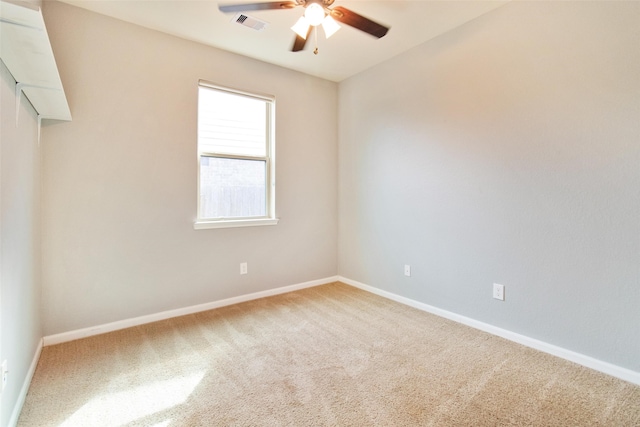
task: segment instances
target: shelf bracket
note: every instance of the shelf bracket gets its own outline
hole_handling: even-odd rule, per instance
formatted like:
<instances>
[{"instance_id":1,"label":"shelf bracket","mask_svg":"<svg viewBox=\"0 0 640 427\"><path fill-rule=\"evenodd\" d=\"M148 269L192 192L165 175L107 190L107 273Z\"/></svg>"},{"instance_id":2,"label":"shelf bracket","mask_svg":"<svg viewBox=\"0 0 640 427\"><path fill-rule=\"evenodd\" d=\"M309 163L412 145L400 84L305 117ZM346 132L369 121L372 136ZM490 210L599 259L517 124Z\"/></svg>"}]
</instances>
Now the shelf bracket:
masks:
<instances>
[{"instance_id":1,"label":"shelf bracket","mask_svg":"<svg viewBox=\"0 0 640 427\"><path fill-rule=\"evenodd\" d=\"M42 115L38 114L37 117L37 141L38 147L40 146L41 130Z\"/></svg>"},{"instance_id":2,"label":"shelf bracket","mask_svg":"<svg viewBox=\"0 0 640 427\"><path fill-rule=\"evenodd\" d=\"M22 92L22 88L23 84L18 82L16 82L15 90L16 108L16 128L18 127L19 123L19 113L20 109Z\"/></svg>"},{"instance_id":3,"label":"shelf bracket","mask_svg":"<svg viewBox=\"0 0 640 427\"><path fill-rule=\"evenodd\" d=\"M56 91L61 91L61 89L43 86L35 85L24 83L16 82L15 96L16 100L16 128L19 124L19 114L21 102L21 98L24 93L22 88L31 88ZM38 117L38 122L40 126L40 122L42 118L41 114L36 110ZM40 128L38 129L40 132Z\"/></svg>"}]
</instances>

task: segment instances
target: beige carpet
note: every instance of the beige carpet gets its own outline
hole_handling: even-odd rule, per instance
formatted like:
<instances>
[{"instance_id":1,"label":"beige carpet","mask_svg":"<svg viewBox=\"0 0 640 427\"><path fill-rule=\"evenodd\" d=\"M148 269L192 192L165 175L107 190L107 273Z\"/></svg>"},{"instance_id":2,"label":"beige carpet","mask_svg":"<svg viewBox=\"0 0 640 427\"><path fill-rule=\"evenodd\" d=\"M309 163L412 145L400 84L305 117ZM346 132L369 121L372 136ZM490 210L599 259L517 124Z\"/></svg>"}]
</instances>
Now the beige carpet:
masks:
<instances>
[{"instance_id":1,"label":"beige carpet","mask_svg":"<svg viewBox=\"0 0 640 427\"><path fill-rule=\"evenodd\" d=\"M315 426L640 426L640 387L339 283L313 288L44 348L18 426L23 426Z\"/></svg>"}]
</instances>

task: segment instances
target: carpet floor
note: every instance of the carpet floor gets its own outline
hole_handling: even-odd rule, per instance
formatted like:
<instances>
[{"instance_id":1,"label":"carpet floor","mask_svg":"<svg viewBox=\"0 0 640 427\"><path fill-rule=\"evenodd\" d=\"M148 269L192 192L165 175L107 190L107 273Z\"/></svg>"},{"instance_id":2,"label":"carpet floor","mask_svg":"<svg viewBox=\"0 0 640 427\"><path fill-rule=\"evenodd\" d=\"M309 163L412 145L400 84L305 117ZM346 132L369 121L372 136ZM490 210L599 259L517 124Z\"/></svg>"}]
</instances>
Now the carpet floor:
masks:
<instances>
[{"instance_id":1,"label":"carpet floor","mask_svg":"<svg viewBox=\"0 0 640 427\"><path fill-rule=\"evenodd\" d=\"M340 283L335 283L149 324L44 348L18 423L20 427L45 426L151 426L156 427L217 426L640 426L640 387L575 364Z\"/></svg>"}]
</instances>

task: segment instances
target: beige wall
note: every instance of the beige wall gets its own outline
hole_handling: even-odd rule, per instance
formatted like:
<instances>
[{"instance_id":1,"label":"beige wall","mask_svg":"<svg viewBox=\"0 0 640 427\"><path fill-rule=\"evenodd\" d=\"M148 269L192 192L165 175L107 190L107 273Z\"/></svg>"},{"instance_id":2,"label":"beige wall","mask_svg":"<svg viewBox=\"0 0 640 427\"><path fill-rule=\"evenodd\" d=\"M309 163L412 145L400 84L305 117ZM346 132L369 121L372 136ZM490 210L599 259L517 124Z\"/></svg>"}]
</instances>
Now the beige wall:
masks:
<instances>
[{"instance_id":1,"label":"beige wall","mask_svg":"<svg viewBox=\"0 0 640 427\"><path fill-rule=\"evenodd\" d=\"M640 372L640 35L640 2L514 2L340 84L339 275L415 300L569 350ZM506 285L506 302L492 300L492 283ZM412 265L412 277L403 277L403 264Z\"/></svg>"},{"instance_id":2,"label":"beige wall","mask_svg":"<svg viewBox=\"0 0 640 427\"><path fill-rule=\"evenodd\" d=\"M43 210L44 214L43 258L44 335L53 334L333 276L337 270L337 85L332 83L136 26L57 2L47 2L43 11L74 121L44 128ZM203 230L192 229L196 214L196 124L197 84L200 79L243 90L275 95L276 99L277 226ZM239 263L248 262L249 275L239 276Z\"/></svg>"}]
</instances>

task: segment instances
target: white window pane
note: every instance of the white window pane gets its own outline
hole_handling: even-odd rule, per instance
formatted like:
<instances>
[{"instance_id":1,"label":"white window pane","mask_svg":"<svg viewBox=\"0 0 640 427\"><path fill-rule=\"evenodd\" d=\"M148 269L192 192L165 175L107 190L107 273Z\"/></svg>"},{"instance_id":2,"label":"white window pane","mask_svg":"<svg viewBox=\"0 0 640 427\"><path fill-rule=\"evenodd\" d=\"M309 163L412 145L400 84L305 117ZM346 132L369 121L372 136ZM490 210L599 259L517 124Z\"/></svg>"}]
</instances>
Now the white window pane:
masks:
<instances>
[{"instance_id":1,"label":"white window pane","mask_svg":"<svg viewBox=\"0 0 640 427\"><path fill-rule=\"evenodd\" d=\"M200 152L257 157L266 157L267 115L268 103L263 100L233 94L200 86L199 91L198 122L198 143Z\"/></svg>"},{"instance_id":2,"label":"white window pane","mask_svg":"<svg viewBox=\"0 0 640 427\"><path fill-rule=\"evenodd\" d=\"M263 217L267 215L266 204L266 161L222 158L201 156L200 161L200 218Z\"/></svg>"}]
</instances>

